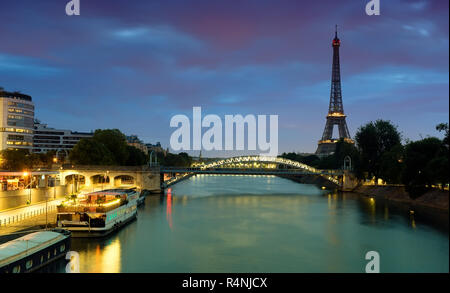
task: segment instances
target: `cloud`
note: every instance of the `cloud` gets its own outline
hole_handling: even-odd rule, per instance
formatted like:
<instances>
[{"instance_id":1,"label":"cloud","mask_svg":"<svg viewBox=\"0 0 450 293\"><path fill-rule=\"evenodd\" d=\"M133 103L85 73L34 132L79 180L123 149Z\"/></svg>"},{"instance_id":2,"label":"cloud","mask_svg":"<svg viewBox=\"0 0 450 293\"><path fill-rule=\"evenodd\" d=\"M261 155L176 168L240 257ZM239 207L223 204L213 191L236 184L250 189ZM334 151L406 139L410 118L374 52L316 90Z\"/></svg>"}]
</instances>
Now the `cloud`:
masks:
<instances>
[{"instance_id":1,"label":"cloud","mask_svg":"<svg viewBox=\"0 0 450 293\"><path fill-rule=\"evenodd\" d=\"M45 77L51 75L55 75L61 73L62 69L60 68L50 66L45 64L40 60L34 58L18 56L3 54L0 53L0 71L4 71L4 74L9 74L39 77Z\"/></svg>"}]
</instances>

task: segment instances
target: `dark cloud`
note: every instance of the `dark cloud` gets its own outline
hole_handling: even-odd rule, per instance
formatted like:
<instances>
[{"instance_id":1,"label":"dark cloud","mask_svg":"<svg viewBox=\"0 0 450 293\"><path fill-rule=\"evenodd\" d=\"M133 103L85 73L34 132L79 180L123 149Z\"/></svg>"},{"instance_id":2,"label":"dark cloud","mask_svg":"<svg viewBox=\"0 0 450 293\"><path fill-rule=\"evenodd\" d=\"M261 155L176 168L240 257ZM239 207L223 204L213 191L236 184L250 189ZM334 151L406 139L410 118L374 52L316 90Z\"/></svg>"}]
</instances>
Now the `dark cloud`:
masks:
<instances>
[{"instance_id":1,"label":"dark cloud","mask_svg":"<svg viewBox=\"0 0 450 293\"><path fill-rule=\"evenodd\" d=\"M69 17L64 14L65 0L43 1L20 0L9 0L1 2L0 85L8 89L19 90L32 95L37 106L36 115L51 126L87 130L108 127L117 127L128 133L136 133L149 141L159 141L168 146L170 115L190 112L193 106L202 106L205 111L220 114L280 114L280 151L313 151L323 129L328 104L331 69L331 42L335 24L339 24L344 104L352 134L366 119L390 118L403 128L405 137L417 138L417 130L435 135L434 126L448 117L448 85L448 1L381 0L381 16L366 16L364 12L365 1L296 1L212 1L143 1L81 0L81 16Z\"/></svg>"}]
</instances>

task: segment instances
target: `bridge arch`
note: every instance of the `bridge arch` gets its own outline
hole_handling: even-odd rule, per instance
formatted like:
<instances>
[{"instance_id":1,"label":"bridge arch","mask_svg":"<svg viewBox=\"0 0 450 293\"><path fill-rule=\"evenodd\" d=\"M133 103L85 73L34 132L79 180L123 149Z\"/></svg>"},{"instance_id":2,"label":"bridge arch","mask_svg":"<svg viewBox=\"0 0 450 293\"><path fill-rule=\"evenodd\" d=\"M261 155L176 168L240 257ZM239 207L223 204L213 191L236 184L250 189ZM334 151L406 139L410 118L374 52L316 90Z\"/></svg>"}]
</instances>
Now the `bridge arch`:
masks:
<instances>
[{"instance_id":1,"label":"bridge arch","mask_svg":"<svg viewBox=\"0 0 450 293\"><path fill-rule=\"evenodd\" d=\"M223 159L206 164L199 167L201 169L219 168L224 166L231 165L235 164L236 165L243 163L251 163L255 162L260 163L266 163L286 166L288 167L301 169L313 173L320 173L320 170L302 163L294 161L287 159L277 157L261 156L241 156L239 157L235 157Z\"/></svg>"},{"instance_id":2,"label":"bridge arch","mask_svg":"<svg viewBox=\"0 0 450 293\"><path fill-rule=\"evenodd\" d=\"M114 177L114 185L115 187L124 186L132 186L136 185L136 179L134 176L123 174L122 174Z\"/></svg>"},{"instance_id":3,"label":"bridge arch","mask_svg":"<svg viewBox=\"0 0 450 293\"><path fill-rule=\"evenodd\" d=\"M74 173L66 175L65 174L64 181L67 184L71 184L75 182L79 182L81 184L85 184L86 178L87 177L83 175L78 173Z\"/></svg>"},{"instance_id":4,"label":"bridge arch","mask_svg":"<svg viewBox=\"0 0 450 293\"><path fill-rule=\"evenodd\" d=\"M90 180L91 184L109 184L110 182L110 177L108 175L102 174L96 174L91 176L90 175Z\"/></svg>"},{"instance_id":5,"label":"bridge arch","mask_svg":"<svg viewBox=\"0 0 450 293\"><path fill-rule=\"evenodd\" d=\"M166 173L179 173L184 175L172 177L162 183L163 187L174 184L186 178L186 175L199 173L212 174L218 173L225 174L260 174L262 175L267 174L277 175L284 174L292 174L300 172L303 175L319 176L340 187L339 170L320 170L302 163L278 157L260 156L242 156L218 160L205 164L193 166L185 169L176 167L163 168L162 176ZM253 165L253 163L264 163L267 165L263 167L260 165ZM286 168L279 168L280 165Z\"/></svg>"}]
</instances>

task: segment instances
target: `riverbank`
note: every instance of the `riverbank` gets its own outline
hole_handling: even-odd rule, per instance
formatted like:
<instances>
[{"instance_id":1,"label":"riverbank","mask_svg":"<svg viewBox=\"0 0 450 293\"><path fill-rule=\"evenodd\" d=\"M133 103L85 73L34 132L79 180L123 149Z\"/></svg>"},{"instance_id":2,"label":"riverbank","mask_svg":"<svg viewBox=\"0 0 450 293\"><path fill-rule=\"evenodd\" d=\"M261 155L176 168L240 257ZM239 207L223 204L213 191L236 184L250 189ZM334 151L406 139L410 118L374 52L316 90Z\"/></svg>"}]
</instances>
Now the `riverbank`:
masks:
<instances>
[{"instance_id":1,"label":"riverbank","mask_svg":"<svg viewBox=\"0 0 450 293\"><path fill-rule=\"evenodd\" d=\"M363 185L356 188L351 192L361 195L373 197L378 202L382 201L387 202L389 206L394 207L404 213L409 213L411 217L422 220L440 229L448 231L449 227L449 191L444 191L435 189L427 192L421 196L415 199L411 199L406 191L404 186L392 186L380 185L376 186L370 185Z\"/></svg>"},{"instance_id":2,"label":"riverbank","mask_svg":"<svg viewBox=\"0 0 450 293\"><path fill-rule=\"evenodd\" d=\"M374 185L362 185L355 188L352 192L361 194L377 198L381 198L386 200L404 204L410 206L414 208L426 208L435 209L441 212L446 212L448 215L449 207L449 191L444 191L436 189L431 190L416 199L411 199L406 191L404 186L375 185Z\"/></svg>"}]
</instances>

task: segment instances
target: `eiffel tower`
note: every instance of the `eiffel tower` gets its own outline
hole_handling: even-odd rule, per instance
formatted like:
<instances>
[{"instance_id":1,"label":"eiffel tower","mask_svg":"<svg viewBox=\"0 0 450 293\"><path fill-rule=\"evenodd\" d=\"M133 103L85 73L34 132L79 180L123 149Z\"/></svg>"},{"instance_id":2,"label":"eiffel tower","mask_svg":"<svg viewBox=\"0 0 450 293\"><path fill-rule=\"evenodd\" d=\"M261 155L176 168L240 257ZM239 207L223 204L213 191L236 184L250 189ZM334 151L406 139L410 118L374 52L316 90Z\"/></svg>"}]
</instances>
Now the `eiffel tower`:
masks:
<instances>
[{"instance_id":1,"label":"eiffel tower","mask_svg":"<svg viewBox=\"0 0 450 293\"><path fill-rule=\"evenodd\" d=\"M346 121L346 116L344 113L341 88L340 67L339 49L340 45L340 40L337 35L337 24L336 26L335 37L332 42L333 53L332 77L329 110L328 114L326 117L326 123L322 138L318 143L318 147L316 151L316 155L321 156L326 156L332 154L335 150L336 146L336 142L340 139L343 139L349 143L354 143L350 136ZM339 130L339 139L334 139L333 138L333 129L334 125L337 125Z\"/></svg>"}]
</instances>

